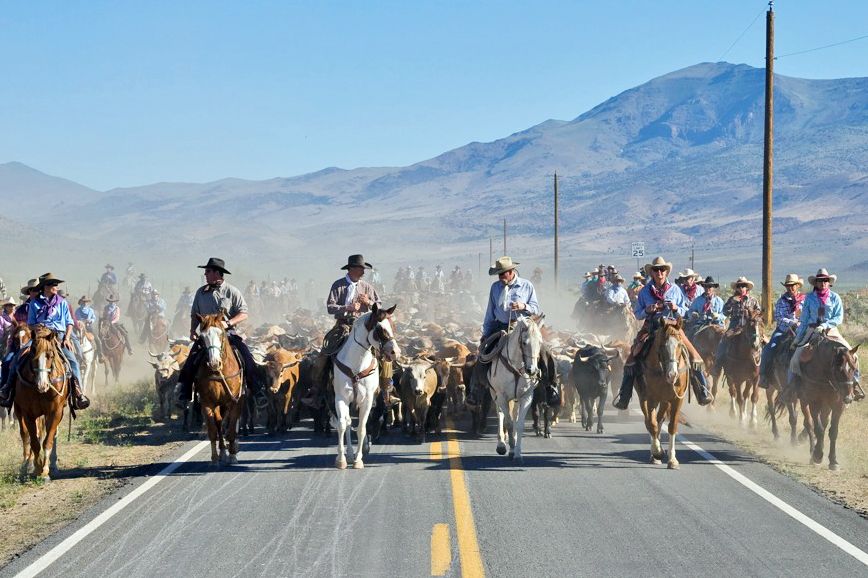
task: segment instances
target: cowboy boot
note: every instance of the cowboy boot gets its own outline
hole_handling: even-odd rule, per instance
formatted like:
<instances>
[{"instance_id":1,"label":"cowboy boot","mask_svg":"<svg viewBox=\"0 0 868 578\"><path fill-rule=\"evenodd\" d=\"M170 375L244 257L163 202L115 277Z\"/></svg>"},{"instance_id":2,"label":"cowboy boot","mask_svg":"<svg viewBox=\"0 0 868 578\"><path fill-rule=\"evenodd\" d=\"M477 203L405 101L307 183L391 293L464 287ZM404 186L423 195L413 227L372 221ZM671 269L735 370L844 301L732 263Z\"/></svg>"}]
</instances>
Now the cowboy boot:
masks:
<instances>
[{"instance_id":1,"label":"cowboy boot","mask_svg":"<svg viewBox=\"0 0 868 578\"><path fill-rule=\"evenodd\" d=\"M191 398L192 394L192 385L188 383L183 383L179 381L176 386L175 392L176 394L176 402L175 404L177 408L183 410L187 408L187 405Z\"/></svg>"},{"instance_id":2,"label":"cowboy boot","mask_svg":"<svg viewBox=\"0 0 868 578\"><path fill-rule=\"evenodd\" d=\"M701 368L701 365L697 366L695 363L693 369L690 373L690 381L695 395L700 406L704 406L713 402L714 398L708 387L707 382Z\"/></svg>"},{"instance_id":3,"label":"cowboy boot","mask_svg":"<svg viewBox=\"0 0 868 578\"><path fill-rule=\"evenodd\" d=\"M861 375L859 369L856 369L854 376L854 384L853 388L854 394L854 400L859 401L865 398L865 393L861 386L860 381Z\"/></svg>"},{"instance_id":4,"label":"cowboy boot","mask_svg":"<svg viewBox=\"0 0 868 578\"><path fill-rule=\"evenodd\" d=\"M633 385L635 377L635 362L631 362L624 365L622 383L617 397L613 402L614 407L620 410L627 410L631 397L632 397Z\"/></svg>"},{"instance_id":5,"label":"cowboy boot","mask_svg":"<svg viewBox=\"0 0 868 578\"><path fill-rule=\"evenodd\" d=\"M90 404L90 401L83 393L77 379L71 378L72 385L73 409L78 410L83 410L88 408Z\"/></svg>"},{"instance_id":6,"label":"cowboy boot","mask_svg":"<svg viewBox=\"0 0 868 578\"><path fill-rule=\"evenodd\" d=\"M6 379L0 387L0 407L6 408L8 409L12 407L14 400L14 388L11 387L11 380Z\"/></svg>"}]
</instances>

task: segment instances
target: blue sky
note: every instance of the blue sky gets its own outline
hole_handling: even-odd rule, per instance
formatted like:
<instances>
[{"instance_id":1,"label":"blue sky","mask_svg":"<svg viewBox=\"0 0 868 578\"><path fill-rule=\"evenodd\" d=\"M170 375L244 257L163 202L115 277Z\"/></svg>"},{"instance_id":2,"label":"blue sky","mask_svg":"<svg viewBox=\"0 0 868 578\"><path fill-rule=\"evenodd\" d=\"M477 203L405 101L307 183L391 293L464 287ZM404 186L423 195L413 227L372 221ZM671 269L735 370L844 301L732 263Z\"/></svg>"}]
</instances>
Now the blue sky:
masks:
<instances>
[{"instance_id":1,"label":"blue sky","mask_svg":"<svg viewBox=\"0 0 868 578\"><path fill-rule=\"evenodd\" d=\"M522 2L402 1L216 2L153 1L26 2L0 1L0 162L14 161L100 189L165 181L208 181L230 176L255 179L295 175L327 167L400 166L420 161L472 141L491 141L551 118L572 119L603 100L654 77L698 62L723 60L763 67L765 0L677 1ZM776 53L787 54L868 34L868 2L780 0L776 4ZM812 78L868 76L868 38L842 46L779 59L775 67L778 74ZM726 50L759 14L753 25L732 49Z\"/></svg>"}]
</instances>

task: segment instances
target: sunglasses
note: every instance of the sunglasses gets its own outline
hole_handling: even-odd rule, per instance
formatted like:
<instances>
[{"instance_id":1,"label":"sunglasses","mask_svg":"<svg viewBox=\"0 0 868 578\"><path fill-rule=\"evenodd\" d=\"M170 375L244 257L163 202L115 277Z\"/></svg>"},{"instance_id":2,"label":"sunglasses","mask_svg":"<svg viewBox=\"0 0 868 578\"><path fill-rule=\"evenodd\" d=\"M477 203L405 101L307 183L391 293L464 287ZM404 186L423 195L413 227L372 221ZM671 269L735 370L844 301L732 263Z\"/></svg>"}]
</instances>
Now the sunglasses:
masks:
<instances>
[{"instance_id":1,"label":"sunglasses","mask_svg":"<svg viewBox=\"0 0 868 578\"><path fill-rule=\"evenodd\" d=\"M654 272L664 272L668 269L665 267L652 267L651 271L652 270Z\"/></svg>"},{"instance_id":2,"label":"sunglasses","mask_svg":"<svg viewBox=\"0 0 868 578\"><path fill-rule=\"evenodd\" d=\"M746 284L738 284L737 283L736 288L746 288L749 286Z\"/></svg>"}]
</instances>

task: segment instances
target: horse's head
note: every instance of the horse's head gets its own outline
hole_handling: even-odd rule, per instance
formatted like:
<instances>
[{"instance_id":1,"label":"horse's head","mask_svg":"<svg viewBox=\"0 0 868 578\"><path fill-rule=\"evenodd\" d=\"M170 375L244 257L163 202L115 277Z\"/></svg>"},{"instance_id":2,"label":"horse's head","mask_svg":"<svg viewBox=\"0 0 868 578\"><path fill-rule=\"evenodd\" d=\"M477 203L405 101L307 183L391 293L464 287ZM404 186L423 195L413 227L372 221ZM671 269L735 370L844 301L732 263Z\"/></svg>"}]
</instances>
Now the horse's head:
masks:
<instances>
[{"instance_id":1,"label":"horse's head","mask_svg":"<svg viewBox=\"0 0 868 578\"><path fill-rule=\"evenodd\" d=\"M199 327L200 339L206 349L207 355L207 363L209 370L217 372L222 371L224 349L228 349L228 340L226 330L224 326L225 313L222 309L217 313L209 315L199 315Z\"/></svg>"},{"instance_id":2,"label":"horse's head","mask_svg":"<svg viewBox=\"0 0 868 578\"><path fill-rule=\"evenodd\" d=\"M844 403L848 404L852 402L854 397L854 389L857 379L857 374L859 367L858 359L855 355L859 348L859 345L851 349L838 342L829 340L835 347L834 359L832 363L831 381L837 390L842 393Z\"/></svg>"},{"instance_id":3,"label":"horse's head","mask_svg":"<svg viewBox=\"0 0 868 578\"><path fill-rule=\"evenodd\" d=\"M360 318L358 322L363 323L366 331L366 337L367 343L385 356L390 361L396 361L400 358L401 352L396 340L392 314L396 310L396 305L387 309L381 308L375 303L372 308L371 312Z\"/></svg>"},{"instance_id":4,"label":"horse's head","mask_svg":"<svg viewBox=\"0 0 868 578\"><path fill-rule=\"evenodd\" d=\"M664 319L663 323L657 332L655 340L657 345L658 357L667 381L671 385L675 385L679 375L679 348L682 347L681 338L682 319L680 317L673 321Z\"/></svg>"},{"instance_id":5,"label":"horse's head","mask_svg":"<svg viewBox=\"0 0 868 578\"><path fill-rule=\"evenodd\" d=\"M36 375L35 382L39 393L46 393L51 385L51 371L54 366L55 356L59 354L56 334L48 328L42 325L37 325L31 329L33 348L33 352L30 363L31 369Z\"/></svg>"},{"instance_id":6,"label":"horse's head","mask_svg":"<svg viewBox=\"0 0 868 578\"><path fill-rule=\"evenodd\" d=\"M524 316L518 319L516 329L519 333L522 356L525 369L529 375L537 375L539 370L538 363L542 342L542 335L538 325L530 317Z\"/></svg>"}]
</instances>

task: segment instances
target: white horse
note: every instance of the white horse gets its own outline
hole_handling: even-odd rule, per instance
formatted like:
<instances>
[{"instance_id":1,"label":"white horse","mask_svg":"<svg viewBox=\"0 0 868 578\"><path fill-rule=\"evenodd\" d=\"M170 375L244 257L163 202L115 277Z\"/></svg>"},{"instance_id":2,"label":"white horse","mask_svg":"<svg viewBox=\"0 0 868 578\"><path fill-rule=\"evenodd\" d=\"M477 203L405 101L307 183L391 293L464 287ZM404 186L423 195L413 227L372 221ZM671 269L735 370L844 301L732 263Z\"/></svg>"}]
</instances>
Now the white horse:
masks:
<instances>
[{"instance_id":1,"label":"white horse","mask_svg":"<svg viewBox=\"0 0 868 578\"><path fill-rule=\"evenodd\" d=\"M77 322L75 330L77 334L80 344L82 357L80 361L80 372L82 380L81 387L83 392L93 395L96 393L95 388L95 346L89 337L83 322Z\"/></svg>"},{"instance_id":2,"label":"white horse","mask_svg":"<svg viewBox=\"0 0 868 578\"><path fill-rule=\"evenodd\" d=\"M543 340L537 323L528 317L521 317L514 322L513 329L504 337L505 343L498 345L498 352L492 361L488 371L488 379L492 389L498 416L498 437L497 452L501 455L506 454L506 437L510 446L509 457L521 462L522 458L521 446L525 420L532 401L533 392L539 379L538 361ZM509 406L509 401L514 401L513 412Z\"/></svg>"},{"instance_id":3,"label":"white horse","mask_svg":"<svg viewBox=\"0 0 868 578\"><path fill-rule=\"evenodd\" d=\"M363 468L363 446L366 436L366 425L379 383L379 369L374 350L381 353L390 361L397 361L401 352L396 340L391 315L396 308L382 309L374 304L372 311L356 319L347 339L334 357L333 383L337 416L338 450L336 465L339 469L345 469L349 459L355 469ZM358 412L358 451L354 452L351 437L351 423L350 406L353 402L357 406Z\"/></svg>"}]
</instances>

